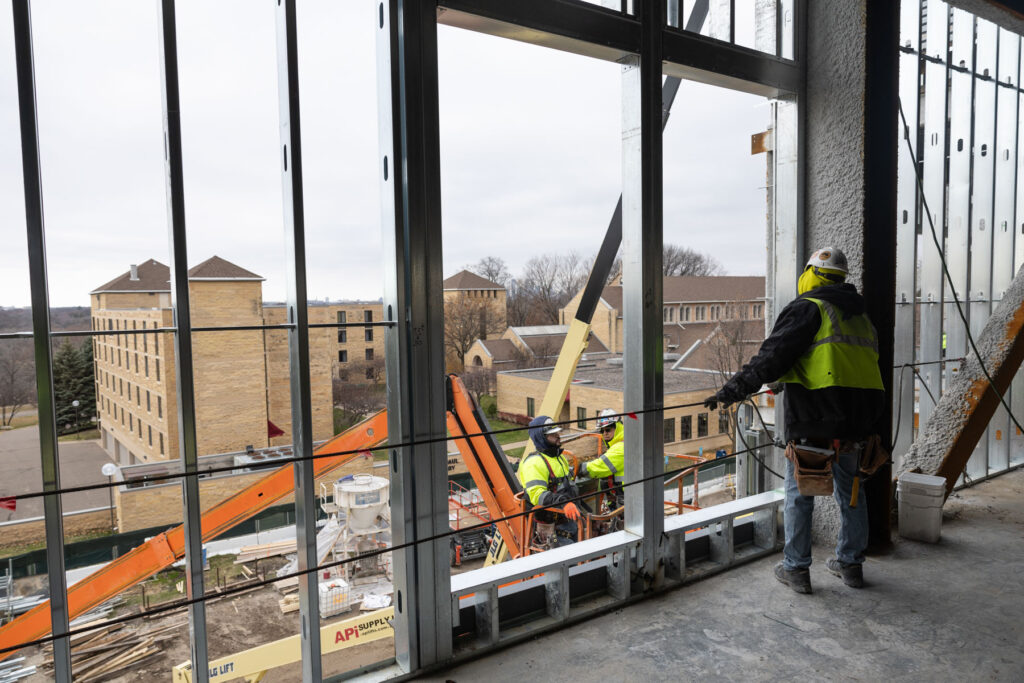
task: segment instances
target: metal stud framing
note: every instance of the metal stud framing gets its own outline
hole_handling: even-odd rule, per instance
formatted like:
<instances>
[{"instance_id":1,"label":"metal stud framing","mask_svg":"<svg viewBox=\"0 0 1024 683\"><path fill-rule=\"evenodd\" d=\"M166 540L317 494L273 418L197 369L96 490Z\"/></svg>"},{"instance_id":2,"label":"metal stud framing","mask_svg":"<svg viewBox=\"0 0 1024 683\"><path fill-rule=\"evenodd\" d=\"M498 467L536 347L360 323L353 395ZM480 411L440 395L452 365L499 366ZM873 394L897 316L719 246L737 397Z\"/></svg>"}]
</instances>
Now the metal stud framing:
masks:
<instances>
[{"instance_id":1,"label":"metal stud framing","mask_svg":"<svg viewBox=\"0 0 1024 683\"><path fill-rule=\"evenodd\" d=\"M960 369L960 358L972 353L966 332L977 337L1024 258L1024 151L1019 143L1024 126L1024 92L1021 88L1021 37L938 0L903 2L901 29L901 101L915 158L911 157L904 139L900 139L899 173L896 363L921 363L916 394L906 388L893 400L899 435L894 454L898 459L910 444L915 402L920 408L919 424L925 424L944 388ZM1024 462L1024 435L1018 434L1005 410L1000 406L966 467L966 479L983 478ZM923 172L924 194L940 241L953 290L943 273L940 255L934 244L929 221L912 175L914 162ZM1024 384L1016 380L1007 395L1013 411L1024 404ZM970 325L965 329L953 299L953 292L960 300ZM920 318L919 337L914 339L913 313ZM907 370L902 371L903 383L914 384ZM905 294L914 285L919 293L916 299ZM917 236L909 229L917 213Z\"/></svg>"},{"instance_id":2,"label":"metal stud framing","mask_svg":"<svg viewBox=\"0 0 1024 683\"><path fill-rule=\"evenodd\" d=\"M664 0L624 3L613 8L569 0L448 0L438 3L407 0L379 0L377 10L381 209L387 273L384 284L389 432L394 442L413 443L445 436L437 26L442 23L623 63L623 125L625 292L627 376L639 378L626 387L626 405L655 409L661 403L662 72L782 98L775 106L776 160L774 261L770 264L777 281L795 282L800 220L801 151L798 100L803 81L798 45L801 0L757 4L777 19L770 54L735 46L735 3L715 2L718 26L702 35L670 27L666 13L680 10ZM296 453L311 454L309 357L306 297L295 0L279 0L277 11L282 173L289 282L289 350ZM607 604L618 604L663 582L665 551L678 529L663 534L662 489L654 480L627 491L627 531L550 554L527 558L543 574L547 620L560 623L578 613L567 589L578 563L601 563L607 574ZM169 237L171 247L175 345L182 470L194 473L197 461L192 340L189 300L174 0L161 0L160 8ZM50 360L44 241L28 0L13 1L39 396L44 487L59 488ZM421 670L452 658L453 583L448 570L448 540L443 538L394 552L396 672ZM391 451L393 538L396 544L442 534L448 530L446 449L441 441ZM198 480L182 477L186 530L186 569L189 597L201 599L189 607L193 672L197 680L208 679L206 621L203 597ZM45 498L53 620L57 634L68 630L60 497ZM656 412L631 423L627 438L645 458L629 462L628 479L648 478L661 471L661 425ZM316 562L313 485L307 462L296 464L297 531L302 569ZM299 583L304 681L321 679L314 578ZM712 520L724 533L712 549L712 560L724 567L751 555L736 544L734 516L747 514L743 502ZM501 625L497 602L503 564L477 613L484 641L496 642ZM774 551L778 543L776 500L772 499L760 516L753 542L757 553ZM55 677L71 680L67 639L55 640ZM640 579L630 586L631 568Z\"/></svg>"}]
</instances>

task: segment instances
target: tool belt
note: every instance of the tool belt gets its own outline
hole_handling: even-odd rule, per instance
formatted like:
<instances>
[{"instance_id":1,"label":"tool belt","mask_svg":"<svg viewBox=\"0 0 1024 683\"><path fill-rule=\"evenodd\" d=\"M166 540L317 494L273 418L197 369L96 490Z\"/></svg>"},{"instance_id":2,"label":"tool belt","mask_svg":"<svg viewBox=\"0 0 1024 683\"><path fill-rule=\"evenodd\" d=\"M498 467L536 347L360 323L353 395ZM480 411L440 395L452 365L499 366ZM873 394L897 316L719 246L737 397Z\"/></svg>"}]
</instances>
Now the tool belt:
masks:
<instances>
[{"instance_id":1,"label":"tool belt","mask_svg":"<svg viewBox=\"0 0 1024 683\"><path fill-rule=\"evenodd\" d=\"M880 436L873 435L866 440L864 449L861 456L859 468L859 474L865 477L869 477L875 473L878 469L890 461L890 454L882 443Z\"/></svg>"},{"instance_id":2,"label":"tool belt","mask_svg":"<svg viewBox=\"0 0 1024 683\"><path fill-rule=\"evenodd\" d=\"M794 475L800 495L806 496L830 496L833 492L833 475L832 468L837 459L837 454L836 450L796 444L793 440L786 445L785 457L793 463Z\"/></svg>"}]
</instances>

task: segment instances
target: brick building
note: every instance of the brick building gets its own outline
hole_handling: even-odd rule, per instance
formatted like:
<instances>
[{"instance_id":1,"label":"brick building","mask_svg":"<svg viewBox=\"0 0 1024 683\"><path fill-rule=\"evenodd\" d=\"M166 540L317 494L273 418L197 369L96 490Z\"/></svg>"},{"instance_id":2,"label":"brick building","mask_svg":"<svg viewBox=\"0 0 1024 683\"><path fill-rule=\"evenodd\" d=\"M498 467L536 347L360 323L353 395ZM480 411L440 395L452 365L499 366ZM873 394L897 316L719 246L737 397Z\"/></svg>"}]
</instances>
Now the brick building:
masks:
<instances>
[{"instance_id":1,"label":"brick building","mask_svg":"<svg viewBox=\"0 0 1024 683\"><path fill-rule=\"evenodd\" d=\"M710 373L666 372L664 378L664 442L668 453L695 454L702 449L706 455L720 448L732 452L733 445L728 411L710 412L701 406L682 408L672 407L700 402L715 390L715 377ZM619 412L623 412L623 365L603 363L580 363L560 415L552 417L560 421L577 420L579 430L593 430L596 422L584 419L596 417L601 410L609 408ZM497 408L500 417L518 422L524 422L537 415L552 372L551 367L499 372Z\"/></svg>"},{"instance_id":2,"label":"brick building","mask_svg":"<svg viewBox=\"0 0 1024 683\"><path fill-rule=\"evenodd\" d=\"M497 370L510 369L527 365L534 366L548 364L554 365L568 331L567 325L509 327L501 337L496 339L478 339L470 349L466 357L466 367L493 368ZM604 357L610 353L597 336L592 334L584 355Z\"/></svg>"},{"instance_id":3,"label":"brick building","mask_svg":"<svg viewBox=\"0 0 1024 683\"><path fill-rule=\"evenodd\" d=\"M445 328L446 366L449 371L461 371L468 362L468 351L477 339L499 339L507 330L507 293L504 287L467 270L463 270L443 281L443 298L445 313Z\"/></svg>"},{"instance_id":4,"label":"brick building","mask_svg":"<svg viewBox=\"0 0 1024 683\"><path fill-rule=\"evenodd\" d=\"M172 333L140 333L136 331L171 327L173 323L168 267L152 259L138 265L90 293L93 330L132 331L137 333L100 336L94 338L94 361L102 446L120 465L178 458L177 391ZM228 330L192 333L198 453L204 455L291 444L291 406L287 331L283 330ZM286 320L285 306L262 302L262 277L215 256L189 270L190 311L193 327L234 327L284 324ZM326 439L333 435L331 384L333 377L362 382L382 380L383 331L377 327L336 329L318 328L310 329L310 361L314 439ZM310 305L310 323L381 321L382 311L379 301Z\"/></svg>"},{"instance_id":5,"label":"brick building","mask_svg":"<svg viewBox=\"0 0 1024 683\"><path fill-rule=\"evenodd\" d=\"M666 352L684 353L692 341L701 336L707 337L718 324L738 321L761 321L761 330L756 336L764 339L765 295L765 278L761 276L676 276L663 279L663 320ZM613 353L623 353L622 319L623 299L621 283L605 287L592 320L592 332ZM560 312L560 321L564 326L570 323L579 305L582 289Z\"/></svg>"}]
</instances>

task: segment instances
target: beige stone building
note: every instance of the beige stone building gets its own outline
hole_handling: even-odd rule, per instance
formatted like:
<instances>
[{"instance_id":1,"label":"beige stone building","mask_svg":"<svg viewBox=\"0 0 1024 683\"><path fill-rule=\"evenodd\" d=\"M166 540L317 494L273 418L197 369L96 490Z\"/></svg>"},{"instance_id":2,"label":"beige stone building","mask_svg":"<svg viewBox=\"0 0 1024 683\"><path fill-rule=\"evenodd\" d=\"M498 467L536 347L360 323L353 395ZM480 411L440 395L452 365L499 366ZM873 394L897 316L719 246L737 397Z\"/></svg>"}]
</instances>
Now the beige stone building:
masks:
<instances>
[{"instance_id":1,"label":"beige stone building","mask_svg":"<svg viewBox=\"0 0 1024 683\"><path fill-rule=\"evenodd\" d=\"M500 339L507 329L507 293L504 287L467 270L463 270L443 281L443 297L445 313L445 330L446 366L449 371L462 371L468 352L477 339Z\"/></svg>"},{"instance_id":2,"label":"beige stone building","mask_svg":"<svg viewBox=\"0 0 1024 683\"><path fill-rule=\"evenodd\" d=\"M765 278L760 276L678 276L663 278L663 319L666 353L685 353L694 340L700 337L707 337L716 326L725 323L749 321L748 327L752 332L757 326L755 321L760 321L761 329L755 336L764 339L765 295ZM592 332L613 353L623 353L622 318L622 284L615 284L605 287L592 320ZM582 289L560 312L560 322L566 326L572 321L582 295Z\"/></svg>"},{"instance_id":3,"label":"beige stone building","mask_svg":"<svg viewBox=\"0 0 1024 683\"><path fill-rule=\"evenodd\" d=\"M121 465L178 458L179 450L176 373L172 333L145 332L141 330L173 327L168 266L150 259L91 292L93 330L132 331L128 334L101 335L94 338L94 361L102 446ZM200 456L291 443L291 411L287 331L256 329L194 332L192 336L195 386L197 448ZM249 327L285 323L284 306L264 305L262 298L262 277L215 256L189 270L190 310L193 327ZM377 328L348 328L343 336L339 330L323 328L310 330L310 360L314 439L319 440L333 436L331 381L342 373L346 357L383 358L383 336ZM310 306L310 323L338 321L340 314L361 320L381 320L380 303Z\"/></svg>"},{"instance_id":4,"label":"beige stone building","mask_svg":"<svg viewBox=\"0 0 1024 683\"><path fill-rule=\"evenodd\" d=\"M663 430L666 453L696 455L701 452L711 454L719 448L732 453L733 445L728 411L709 411L702 406L676 407L700 402L715 390L714 376L709 373L681 372L666 372L664 379L664 417ZM581 430L594 430L595 421L586 419L596 417L604 408L623 412L623 369L621 364L580 363L560 415L552 417L559 421L578 420L577 427ZM503 419L522 423L537 415L551 374L551 368L531 369L498 372L498 415Z\"/></svg>"},{"instance_id":5,"label":"beige stone building","mask_svg":"<svg viewBox=\"0 0 1024 683\"><path fill-rule=\"evenodd\" d=\"M509 327L501 337L496 339L479 339L474 343L466 357L466 367L480 367L498 370L510 369L525 366L554 365L562 346L569 327L565 325ZM584 357L604 357L610 354L598 336L591 334Z\"/></svg>"}]
</instances>

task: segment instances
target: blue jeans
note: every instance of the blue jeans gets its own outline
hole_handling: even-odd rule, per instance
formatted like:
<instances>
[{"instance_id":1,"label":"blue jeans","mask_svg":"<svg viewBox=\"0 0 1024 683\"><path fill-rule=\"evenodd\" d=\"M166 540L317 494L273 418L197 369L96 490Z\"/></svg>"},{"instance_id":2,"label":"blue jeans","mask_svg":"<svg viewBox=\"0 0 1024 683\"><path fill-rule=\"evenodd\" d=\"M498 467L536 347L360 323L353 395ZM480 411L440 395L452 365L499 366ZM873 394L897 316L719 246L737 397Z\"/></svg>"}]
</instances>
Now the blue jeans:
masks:
<instances>
[{"instance_id":1,"label":"blue jeans","mask_svg":"<svg viewBox=\"0 0 1024 683\"><path fill-rule=\"evenodd\" d=\"M848 450L841 449L837 463L833 465L834 497L839 509L841 521L835 552L839 561L845 564L863 564L868 537L868 525L867 504L863 486L861 486L856 507L850 508L853 481L857 472L864 443L850 444ZM784 519L785 541L783 567L788 570L810 567L812 561L811 552L811 528L814 496L800 496L795 478L793 464L787 460L786 466Z\"/></svg>"}]
</instances>

